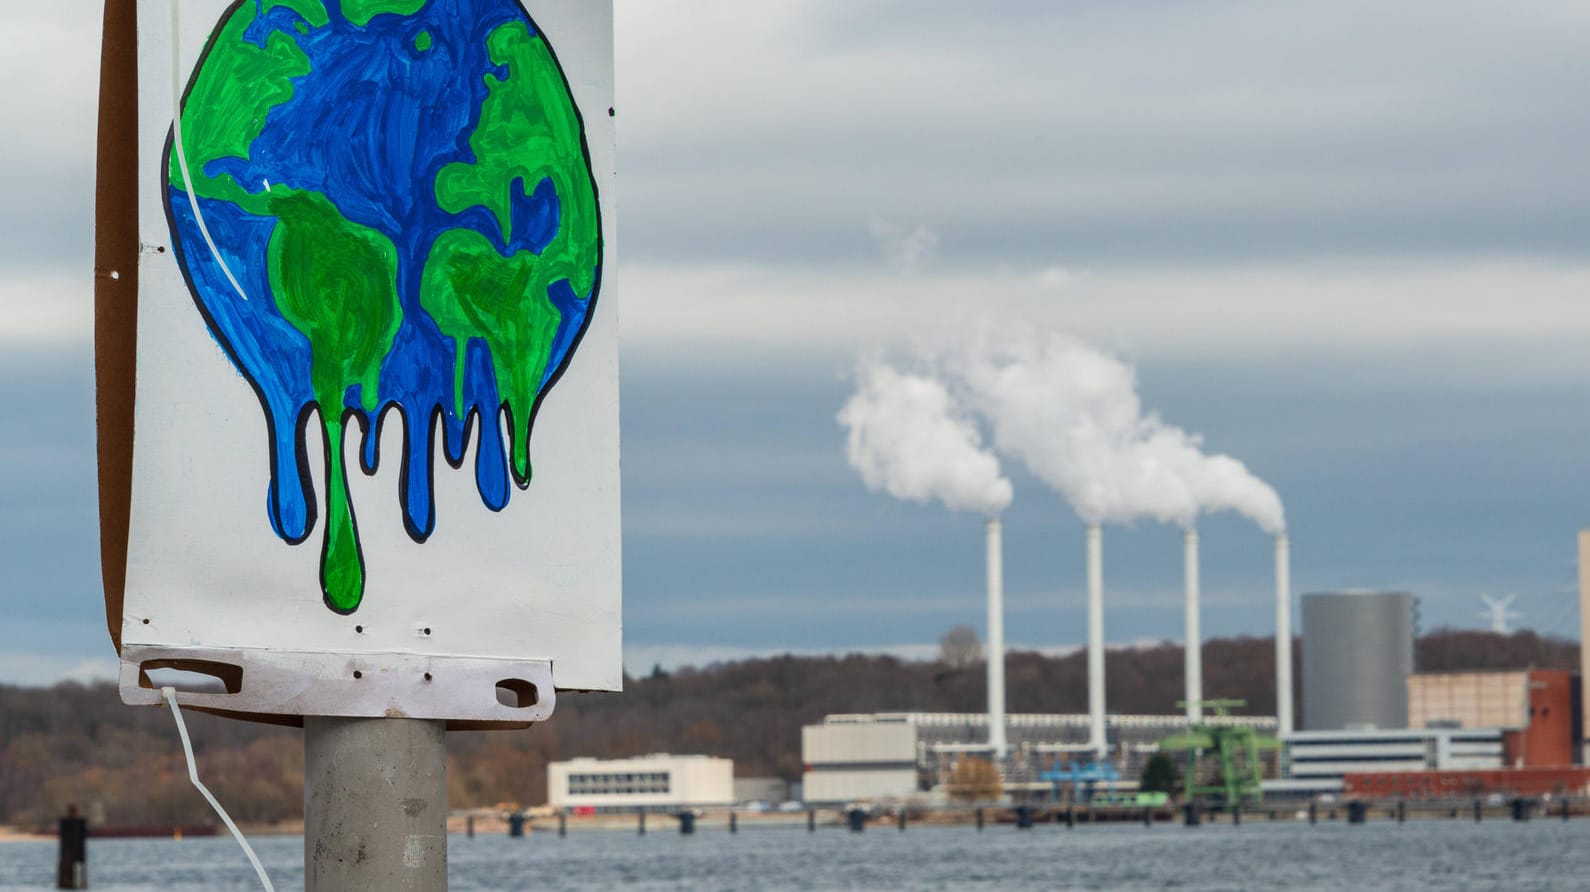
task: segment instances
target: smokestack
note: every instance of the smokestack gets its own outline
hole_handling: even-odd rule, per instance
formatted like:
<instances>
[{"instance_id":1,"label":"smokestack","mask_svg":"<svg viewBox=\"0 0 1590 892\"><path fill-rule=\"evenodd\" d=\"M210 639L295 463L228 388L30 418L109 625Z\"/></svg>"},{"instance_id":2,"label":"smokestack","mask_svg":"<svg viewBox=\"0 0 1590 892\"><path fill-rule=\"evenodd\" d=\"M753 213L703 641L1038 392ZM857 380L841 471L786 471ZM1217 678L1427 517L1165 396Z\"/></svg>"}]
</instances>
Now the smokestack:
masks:
<instances>
[{"instance_id":1,"label":"smokestack","mask_svg":"<svg viewBox=\"0 0 1590 892\"><path fill-rule=\"evenodd\" d=\"M1005 650L1003 640L1002 567L1002 527L1000 517L989 517L986 527L987 614L987 689L989 732L989 744L996 760L1004 759L1007 749L1005 722Z\"/></svg>"},{"instance_id":2,"label":"smokestack","mask_svg":"<svg viewBox=\"0 0 1590 892\"><path fill-rule=\"evenodd\" d=\"M1590 643L1590 529L1585 529L1578 532L1578 566L1581 643ZM1590 656L1590 644L1583 644L1581 648L1581 680L1590 678ZM1590 734L1584 737L1582 760L1590 765ZM1582 728L1590 730L1590 710L1582 710Z\"/></svg>"},{"instance_id":3,"label":"smokestack","mask_svg":"<svg viewBox=\"0 0 1590 892\"><path fill-rule=\"evenodd\" d=\"M1097 523L1087 527L1088 643L1088 675L1089 743L1097 759L1102 761L1107 756L1107 741L1105 725L1105 675L1102 592L1102 529Z\"/></svg>"},{"instance_id":4,"label":"smokestack","mask_svg":"<svg viewBox=\"0 0 1590 892\"><path fill-rule=\"evenodd\" d=\"M1184 531L1185 632L1184 661L1186 716L1190 724L1202 721L1202 680L1200 612L1199 545L1197 528L1187 527Z\"/></svg>"},{"instance_id":5,"label":"smokestack","mask_svg":"<svg viewBox=\"0 0 1590 892\"><path fill-rule=\"evenodd\" d=\"M1284 531L1275 536L1274 551L1276 599L1276 693L1278 734L1284 735L1294 731L1292 664L1292 645L1290 583L1289 538Z\"/></svg>"}]
</instances>

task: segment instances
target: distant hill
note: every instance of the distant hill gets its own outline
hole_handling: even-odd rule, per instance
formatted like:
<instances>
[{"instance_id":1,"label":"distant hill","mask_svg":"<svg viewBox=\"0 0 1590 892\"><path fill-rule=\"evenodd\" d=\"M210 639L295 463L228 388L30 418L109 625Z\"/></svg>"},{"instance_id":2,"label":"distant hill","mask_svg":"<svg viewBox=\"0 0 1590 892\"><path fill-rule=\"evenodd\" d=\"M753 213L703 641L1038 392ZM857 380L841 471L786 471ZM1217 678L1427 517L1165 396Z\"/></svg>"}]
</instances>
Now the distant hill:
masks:
<instances>
[{"instance_id":1,"label":"distant hill","mask_svg":"<svg viewBox=\"0 0 1590 892\"><path fill-rule=\"evenodd\" d=\"M512 801L529 804L544 802L546 762L582 755L608 757L660 752L719 754L735 759L737 775L798 778L800 727L831 713L889 711L982 711L985 679L980 664L956 670L936 661L907 661L885 656L854 655L839 657L782 657L738 661L626 679L624 695L561 694L553 721L522 732L456 733L449 736L449 792L453 807ZM174 728L165 710L124 707L110 684L62 684L49 688L0 687L0 822L26 824L49 822L70 803L102 811L106 821L118 824L202 823L209 820L208 808L187 783ZM205 780L238 820L264 823L300 816L303 767L300 732L192 714L189 720ZM1483 632L1437 630L1418 641L1416 660L1421 671L1518 668L1578 668L1578 643L1524 632L1505 637ZM1166 643L1107 652L1107 697L1112 711L1139 714L1172 713L1182 693L1182 648ZM1085 654L1078 652L1061 658L1016 651L1007 661L1008 709L1013 712L1084 712L1086 708ZM1206 693L1247 700L1246 714L1273 713L1273 640L1267 637L1208 640L1204 645Z\"/></svg>"}]
</instances>

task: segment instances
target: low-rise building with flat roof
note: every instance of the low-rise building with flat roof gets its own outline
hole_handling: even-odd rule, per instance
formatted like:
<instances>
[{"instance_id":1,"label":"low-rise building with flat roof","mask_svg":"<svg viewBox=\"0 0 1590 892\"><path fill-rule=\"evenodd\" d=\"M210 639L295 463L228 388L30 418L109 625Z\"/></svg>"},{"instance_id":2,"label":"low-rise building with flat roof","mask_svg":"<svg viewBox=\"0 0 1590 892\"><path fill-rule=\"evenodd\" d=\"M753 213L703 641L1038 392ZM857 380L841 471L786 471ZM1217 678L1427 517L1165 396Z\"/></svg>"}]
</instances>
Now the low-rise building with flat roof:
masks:
<instances>
[{"instance_id":1,"label":"low-rise building with flat roof","mask_svg":"<svg viewBox=\"0 0 1590 892\"><path fill-rule=\"evenodd\" d=\"M664 811L687 808L727 807L734 805L733 760L711 756L655 754L646 756L612 760L582 758L548 764L548 802L553 808L574 811L606 812L647 810Z\"/></svg>"}]
</instances>

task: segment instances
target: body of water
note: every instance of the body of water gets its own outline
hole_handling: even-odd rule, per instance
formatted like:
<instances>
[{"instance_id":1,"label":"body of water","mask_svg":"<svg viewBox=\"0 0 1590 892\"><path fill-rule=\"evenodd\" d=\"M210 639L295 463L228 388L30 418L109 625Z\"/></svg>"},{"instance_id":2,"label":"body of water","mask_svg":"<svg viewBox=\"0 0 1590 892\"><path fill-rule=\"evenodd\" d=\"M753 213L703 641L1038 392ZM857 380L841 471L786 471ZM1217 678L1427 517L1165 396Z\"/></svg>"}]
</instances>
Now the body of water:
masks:
<instances>
[{"instance_id":1,"label":"body of water","mask_svg":"<svg viewBox=\"0 0 1590 892\"><path fill-rule=\"evenodd\" d=\"M717 830L686 837L659 829L644 836L620 832L540 833L521 839L453 836L449 854L450 889L594 892L677 890L1001 890L1354 890L1575 889L1590 885L1590 821L1537 820L1530 823L1446 821L1311 826L1296 823L1147 828L1128 825L1091 827L1042 826L1026 832L995 825L980 833L968 827L872 827L860 835L829 827L809 835L803 828L763 829L732 835ZM242 853L230 837L182 840L90 840L91 888L132 892L219 892L260 888ZM54 842L0 843L0 890L53 889L56 850ZM302 889L302 839L281 836L253 841L279 890Z\"/></svg>"}]
</instances>

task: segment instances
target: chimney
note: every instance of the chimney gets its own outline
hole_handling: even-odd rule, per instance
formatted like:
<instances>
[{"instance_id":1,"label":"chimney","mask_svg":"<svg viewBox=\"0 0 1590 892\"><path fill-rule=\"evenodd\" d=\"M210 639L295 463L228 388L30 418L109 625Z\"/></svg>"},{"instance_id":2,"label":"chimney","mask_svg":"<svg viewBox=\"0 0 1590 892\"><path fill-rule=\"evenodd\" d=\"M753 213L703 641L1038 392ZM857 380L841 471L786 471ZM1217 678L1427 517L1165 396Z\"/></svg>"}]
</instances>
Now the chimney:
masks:
<instances>
[{"instance_id":1,"label":"chimney","mask_svg":"<svg viewBox=\"0 0 1590 892\"><path fill-rule=\"evenodd\" d=\"M1088 676L1089 744L1096 758L1101 761L1106 757L1108 748L1105 724L1105 666L1102 591L1102 529L1097 523L1088 526L1086 535L1087 553L1088 619Z\"/></svg>"},{"instance_id":2,"label":"chimney","mask_svg":"<svg viewBox=\"0 0 1590 892\"><path fill-rule=\"evenodd\" d=\"M1578 538L1579 588L1580 596L1579 604L1581 635L1581 641L1588 644L1581 647L1581 684L1582 688L1590 677L1590 529L1579 531ZM1584 738L1584 752L1581 758L1582 764L1590 764L1590 733L1585 733ZM1590 710L1580 710L1585 714L1584 729L1590 729Z\"/></svg>"},{"instance_id":3,"label":"chimney","mask_svg":"<svg viewBox=\"0 0 1590 892\"><path fill-rule=\"evenodd\" d=\"M1195 527L1186 527L1184 531L1185 636L1184 654L1185 707L1188 724L1202 722L1202 676L1200 615L1199 546L1198 534Z\"/></svg>"},{"instance_id":4,"label":"chimney","mask_svg":"<svg viewBox=\"0 0 1590 892\"><path fill-rule=\"evenodd\" d=\"M989 517L986 527L987 616L987 701L989 729L988 741L996 762L1003 759L1007 750L1005 722L1005 651L1003 639L1002 572L1002 527L1000 517Z\"/></svg>"},{"instance_id":5,"label":"chimney","mask_svg":"<svg viewBox=\"0 0 1590 892\"><path fill-rule=\"evenodd\" d=\"M1294 730L1292 659L1293 636L1291 618L1289 539L1284 531L1275 536L1274 549L1276 608L1276 666L1275 671L1277 714L1277 733L1282 736ZM1581 533L1581 549L1585 540Z\"/></svg>"}]
</instances>

